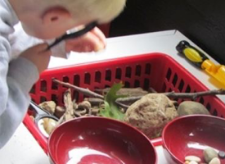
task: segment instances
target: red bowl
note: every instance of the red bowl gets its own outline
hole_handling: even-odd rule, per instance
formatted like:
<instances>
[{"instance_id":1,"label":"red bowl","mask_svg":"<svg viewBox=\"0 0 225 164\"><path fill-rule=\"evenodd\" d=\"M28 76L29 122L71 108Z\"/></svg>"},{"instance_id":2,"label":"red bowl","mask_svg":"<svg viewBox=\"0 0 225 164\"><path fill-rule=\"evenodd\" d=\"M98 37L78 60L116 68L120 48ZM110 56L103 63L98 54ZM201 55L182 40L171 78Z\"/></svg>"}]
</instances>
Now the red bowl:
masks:
<instances>
[{"instance_id":1,"label":"red bowl","mask_svg":"<svg viewBox=\"0 0 225 164\"><path fill-rule=\"evenodd\" d=\"M166 125L163 131L162 138L165 156L170 164L176 163L177 164L183 164L185 160L185 156L192 155L200 157L202 161L204 161L203 156L203 150L209 146L213 148L221 151L225 151L225 119L217 117L204 115L194 115L190 116L185 116L175 119ZM225 164L225 159L221 160L221 164Z\"/></svg>"},{"instance_id":2,"label":"red bowl","mask_svg":"<svg viewBox=\"0 0 225 164\"><path fill-rule=\"evenodd\" d=\"M49 156L53 164L94 164L92 163L101 164L157 164L157 159L156 152L153 146L148 138L142 133L135 128L130 126L125 123L111 119L100 117L85 117L72 120L65 123L56 128L52 133L49 138L48 145Z\"/></svg>"}]
</instances>

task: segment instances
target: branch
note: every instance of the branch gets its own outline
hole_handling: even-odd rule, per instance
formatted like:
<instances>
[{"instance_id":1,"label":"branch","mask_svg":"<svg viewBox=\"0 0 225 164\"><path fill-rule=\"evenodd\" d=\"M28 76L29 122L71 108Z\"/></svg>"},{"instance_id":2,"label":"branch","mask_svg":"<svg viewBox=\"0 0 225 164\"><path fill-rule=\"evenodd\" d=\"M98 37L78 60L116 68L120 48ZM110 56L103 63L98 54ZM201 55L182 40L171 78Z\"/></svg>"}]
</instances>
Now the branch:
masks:
<instances>
[{"instance_id":1,"label":"branch","mask_svg":"<svg viewBox=\"0 0 225 164\"><path fill-rule=\"evenodd\" d=\"M224 89L220 89L218 90L212 90L199 92L193 93L177 93L173 92L159 93L160 94L165 94L167 97L172 98L188 98L194 100L199 97L203 96L216 95L225 95L225 91ZM63 82L56 79L53 79L53 82L63 85L67 87L72 88L77 91L83 93L84 95L92 97L101 99L102 100L104 100L104 96L103 96L88 89L83 88L73 85L69 83ZM144 96L129 96L131 97L121 98L117 99L116 101L117 105L118 105L124 108L129 107L125 104L127 103L131 103L136 101L142 98ZM154 93L154 90L150 90L153 91ZM100 102L102 101L98 101Z\"/></svg>"},{"instance_id":2,"label":"branch","mask_svg":"<svg viewBox=\"0 0 225 164\"><path fill-rule=\"evenodd\" d=\"M73 89L84 94L84 95L93 97L103 99L105 98L101 95L91 91L88 89L83 88L73 85L69 83L63 82L56 79L53 79L53 82L57 83L62 85Z\"/></svg>"},{"instance_id":3,"label":"branch","mask_svg":"<svg viewBox=\"0 0 225 164\"><path fill-rule=\"evenodd\" d=\"M212 90L199 92L193 93L176 93L174 92L164 93L167 97L172 98L187 98L195 100L196 98L204 96L215 95L223 95L225 94L225 90L224 89L221 89L217 90Z\"/></svg>"},{"instance_id":4,"label":"branch","mask_svg":"<svg viewBox=\"0 0 225 164\"><path fill-rule=\"evenodd\" d=\"M167 97L172 98L187 98L195 100L196 98L204 96L215 95L225 95L225 91L224 89L220 89L218 90L212 90L199 92L193 93L178 93L172 92L162 93L160 94L165 94ZM122 103L127 103L134 102L142 98L142 96L135 96L137 97L132 97L120 98L115 101Z\"/></svg>"},{"instance_id":5,"label":"branch","mask_svg":"<svg viewBox=\"0 0 225 164\"><path fill-rule=\"evenodd\" d=\"M104 100L96 98L85 98L85 100L90 102L93 106L96 105L103 104L104 102ZM118 101L114 102L120 107L126 109L130 106L125 104L124 104Z\"/></svg>"},{"instance_id":6,"label":"branch","mask_svg":"<svg viewBox=\"0 0 225 164\"><path fill-rule=\"evenodd\" d=\"M130 97L120 98L116 99L116 104L117 102L122 103L126 103L124 104L129 103L131 103L136 101L142 98L144 96L132 96L134 97Z\"/></svg>"},{"instance_id":7,"label":"branch","mask_svg":"<svg viewBox=\"0 0 225 164\"><path fill-rule=\"evenodd\" d=\"M104 101L104 96L101 95L97 93L93 92L88 89L83 88L73 85L69 83L63 82L56 79L53 79L53 82L60 84L73 89L84 94L84 95L96 98L99 98L99 100L96 99L97 101L102 103L104 102L103 99ZM120 107L127 108L128 106L124 104L123 104L120 102L116 102L116 104L120 106ZM87 100L94 100L91 98L87 98Z\"/></svg>"}]
</instances>

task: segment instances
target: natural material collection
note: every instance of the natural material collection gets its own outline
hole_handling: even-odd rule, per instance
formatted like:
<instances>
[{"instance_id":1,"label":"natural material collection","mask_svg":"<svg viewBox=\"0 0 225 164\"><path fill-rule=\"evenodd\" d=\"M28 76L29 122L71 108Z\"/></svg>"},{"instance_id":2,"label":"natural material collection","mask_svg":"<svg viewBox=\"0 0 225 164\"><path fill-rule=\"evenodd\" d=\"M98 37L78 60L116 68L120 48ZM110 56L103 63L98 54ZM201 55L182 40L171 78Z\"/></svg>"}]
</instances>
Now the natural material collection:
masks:
<instances>
[{"instance_id":1,"label":"natural material collection","mask_svg":"<svg viewBox=\"0 0 225 164\"><path fill-rule=\"evenodd\" d=\"M203 158L204 156L203 162L199 157L192 155L190 155L185 157L185 163L183 164L204 164L202 163L209 164L221 164L220 158L221 159L225 159L225 153L221 151L216 150L210 147L207 147L207 148L203 150Z\"/></svg>"},{"instance_id":2,"label":"natural material collection","mask_svg":"<svg viewBox=\"0 0 225 164\"><path fill-rule=\"evenodd\" d=\"M118 120L126 122L131 125L138 128L143 132L151 139L162 136L160 135L165 125L170 121L177 117L185 115L198 114L210 114L206 108L200 103L193 101L184 101L178 105L176 101L171 100L174 98L185 98L194 99L200 96L208 95L223 94L225 93L225 90L215 90L203 92L191 93L177 93L173 92L163 93L156 93L151 87L148 92L140 88L123 88L122 83L114 84L111 88L99 89L95 91L90 91L89 89L83 88L67 83L55 79L52 81L62 86L68 87L64 94L64 106L58 106L55 102L51 101L42 102L39 106L53 115L59 118L58 123L50 119L44 119L43 124L44 128L48 134L58 125L64 122L72 119L77 117L94 116L98 116L107 117ZM71 89L75 90L83 94L87 97L81 102L76 102L76 100L72 99L71 93Z\"/></svg>"}]
</instances>

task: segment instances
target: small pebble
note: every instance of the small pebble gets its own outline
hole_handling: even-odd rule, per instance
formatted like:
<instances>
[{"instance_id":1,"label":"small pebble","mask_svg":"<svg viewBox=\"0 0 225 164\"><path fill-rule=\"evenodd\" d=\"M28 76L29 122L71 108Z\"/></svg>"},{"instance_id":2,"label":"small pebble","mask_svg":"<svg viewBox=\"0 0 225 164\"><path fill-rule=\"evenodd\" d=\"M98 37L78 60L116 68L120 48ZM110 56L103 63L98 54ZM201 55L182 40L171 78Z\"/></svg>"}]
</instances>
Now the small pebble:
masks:
<instances>
[{"instance_id":1,"label":"small pebble","mask_svg":"<svg viewBox=\"0 0 225 164\"><path fill-rule=\"evenodd\" d=\"M218 154L219 158L224 159L225 159L225 152L221 151L220 150Z\"/></svg>"},{"instance_id":2,"label":"small pebble","mask_svg":"<svg viewBox=\"0 0 225 164\"><path fill-rule=\"evenodd\" d=\"M199 163L195 161L191 161L187 164L197 164Z\"/></svg>"},{"instance_id":3,"label":"small pebble","mask_svg":"<svg viewBox=\"0 0 225 164\"><path fill-rule=\"evenodd\" d=\"M200 162L201 160L199 157L191 155L192 156L187 156L185 157L185 161L189 161L192 162L190 161ZM190 163L189 162L189 164L190 164Z\"/></svg>"},{"instance_id":4,"label":"small pebble","mask_svg":"<svg viewBox=\"0 0 225 164\"><path fill-rule=\"evenodd\" d=\"M220 159L216 157L217 158L213 158L209 163L210 164L221 164Z\"/></svg>"},{"instance_id":5,"label":"small pebble","mask_svg":"<svg viewBox=\"0 0 225 164\"><path fill-rule=\"evenodd\" d=\"M209 163L213 158L218 157L218 153L212 148L208 147L210 148L206 148L203 152L204 158L207 163Z\"/></svg>"}]
</instances>

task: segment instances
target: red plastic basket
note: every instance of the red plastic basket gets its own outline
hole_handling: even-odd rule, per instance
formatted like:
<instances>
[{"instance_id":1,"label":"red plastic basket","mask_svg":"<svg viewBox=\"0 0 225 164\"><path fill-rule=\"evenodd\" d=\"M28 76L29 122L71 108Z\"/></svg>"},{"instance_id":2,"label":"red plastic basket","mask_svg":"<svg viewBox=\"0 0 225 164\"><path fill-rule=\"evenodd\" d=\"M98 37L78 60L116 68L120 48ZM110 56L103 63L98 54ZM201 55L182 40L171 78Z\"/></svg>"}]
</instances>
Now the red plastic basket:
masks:
<instances>
[{"instance_id":1,"label":"red plastic basket","mask_svg":"<svg viewBox=\"0 0 225 164\"><path fill-rule=\"evenodd\" d=\"M183 67L170 57L164 54L158 53L150 53L152 54L147 54L115 59L93 63L82 64L64 68L54 69L48 70L41 74L39 81L34 86L31 92L32 99L37 103L47 100L53 100L57 102L57 104L62 105L63 98L63 94L66 89L65 87L53 83L52 80L54 78L93 90L97 88L103 88L112 86L116 82L123 82L126 87L141 87L147 90L150 86L159 92L167 92L171 91L180 92L194 92L207 90L207 88L187 71ZM211 114L221 117L225 117L225 104L215 96L215 97L204 96L196 100L204 104ZM27 115L24 120L24 123L39 143L47 154L47 139L39 133L39 131L27 113ZM81 101L84 97L80 93L79 95L75 90L72 95L77 100ZM153 144L156 146L161 144L161 138L152 140Z\"/></svg>"}]
</instances>

